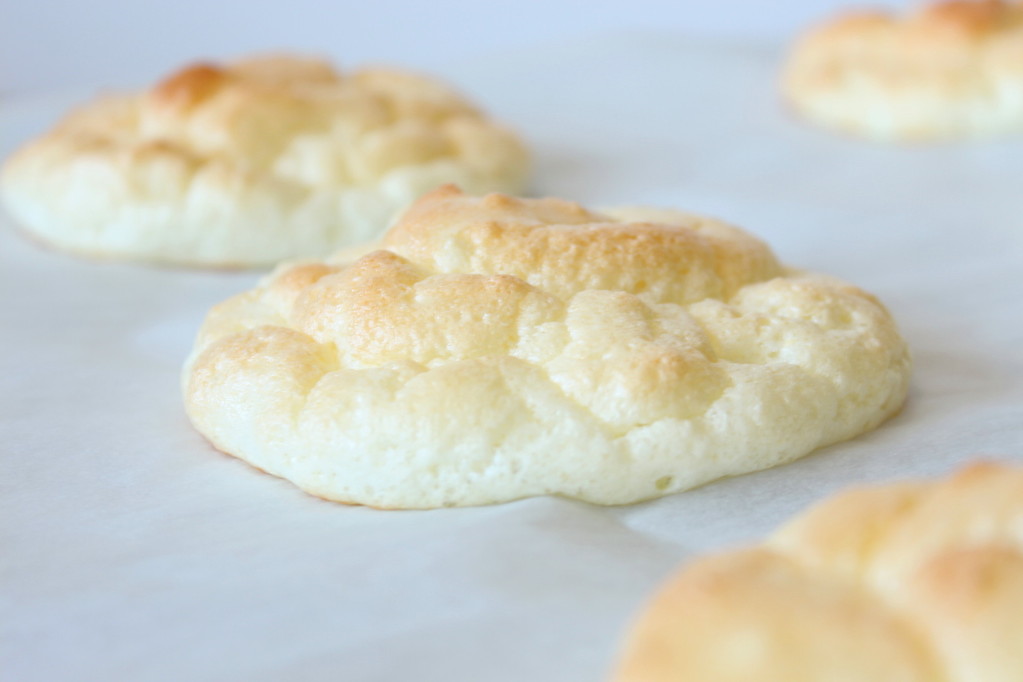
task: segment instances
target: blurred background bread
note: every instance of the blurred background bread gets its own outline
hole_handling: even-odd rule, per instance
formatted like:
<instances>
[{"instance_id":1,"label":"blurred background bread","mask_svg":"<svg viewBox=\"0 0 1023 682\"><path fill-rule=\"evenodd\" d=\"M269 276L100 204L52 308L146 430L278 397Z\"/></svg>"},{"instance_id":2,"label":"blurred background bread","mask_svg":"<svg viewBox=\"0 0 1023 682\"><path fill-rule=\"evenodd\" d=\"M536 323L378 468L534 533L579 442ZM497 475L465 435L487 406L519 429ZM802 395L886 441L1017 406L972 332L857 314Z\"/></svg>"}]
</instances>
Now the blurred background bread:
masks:
<instances>
[{"instance_id":1,"label":"blurred background bread","mask_svg":"<svg viewBox=\"0 0 1023 682\"><path fill-rule=\"evenodd\" d=\"M998 682L1021 679L1023 665L1023 468L982 462L940 481L899 483L851 490L823 502L791 521L760 546L703 558L689 564L656 595L630 630L616 679L621 682L716 681L806 682L820 680L972 680Z\"/></svg>"},{"instance_id":2,"label":"blurred background bread","mask_svg":"<svg viewBox=\"0 0 1023 682\"><path fill-rule=\"evenodd\" d=\"M807 120L823 127L880 140L926 141L982 137L1023 132L1023 4L998 0L944 0L898 15L877 11L852 11L808 31L791 50L783 75L783 91L792 108Z\"/></svg>"},{"instance_id":3,"label":"blurred background bread","mask_svg":"<svg viewBox=\"0 0 1023 682\"><path fill-rule=\"evenodd\" d=\"M447 182L458 182L470 192L522 190L528 165L526 149L512 132L494 123L447 86L427 77L395 70L365 69L343 74L321 60L282 55L249 59L228 65L198 64L182 69L144 93L102 96L71 113L52 131L22 148L4 167L0 187L8 210L27 232L54 246L84 255L195 266L260 266L299 256L326 255L337 248L377 237L399 211L425 192Z\"/></svg>"}]
</instances>

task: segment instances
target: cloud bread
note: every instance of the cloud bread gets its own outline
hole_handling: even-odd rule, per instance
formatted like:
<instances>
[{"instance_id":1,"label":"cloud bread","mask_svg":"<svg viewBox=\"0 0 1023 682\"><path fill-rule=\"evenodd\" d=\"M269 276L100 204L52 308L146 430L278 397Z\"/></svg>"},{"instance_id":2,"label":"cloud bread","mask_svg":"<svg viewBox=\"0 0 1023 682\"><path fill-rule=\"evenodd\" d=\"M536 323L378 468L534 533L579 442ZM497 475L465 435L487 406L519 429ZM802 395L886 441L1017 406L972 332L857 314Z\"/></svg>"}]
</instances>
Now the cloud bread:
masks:
<instances>
[{"instance_id":1,"label":"cloud bread","mask_svg":"<svg viewBox=\"0 0 1023 682\"><path fill-rule=\"evenodd\" d=\"M794 48L784 71L783 88L787 99L802 116L824 127L882 140L937 140L1023 132L1023 4L997 1L952 0L927 6L902 19L880 12L861 12L843 16L808 33Z\"/></svg>"},{"instance_id":2,"label":"cloud bread","mask_svg":"<svg viewBox=\"0 0 1023 682\"><path fill-rule=\"evenodd\" d=\"M895 680L1006 681L1023 678L1023 468L984 462L972 466L943 481L898 484L852 490L820 504L788 524L761 546L704 558L689 565L657 595L632 629L616 680L634 682L693 680L778 682Z\"/></svg>"},{"instance_id":3,"label":"cloud bread","mask_svg":"<svg viewBox=\"0 0 1023 682\"><path fill-rule=\"evenodd\" d=\"M252 59L225 66L197 64L172 75L145 93L102 97L73 112L52 131L24 147L5 166L0 184L8 209L25 228L48 243L81 254L165 263L211 266L254 266L275 263L284 258L326 255L340 247L377 237L396 214L425 192L447 182L457 182L472 193L521 190L527 170L527 151L511 132L495 124L447 87L428 78L397 71L369 69L342 74L323 61L280 56Z\"/></svg>"},{"instance_id":4,"label":"cloud bread","mask_svg":"<svg viewBox=\"0 0 1023 682\"><path fill-rule=\"evenodd\" d=\"M187 410L196 426L214 445L323 498L390 508L422 508L502 502L533 495L559 494L601 504L629 503L689 488L717 478L780 464L873 427L899 408L906 394L910 362L905 344L885 308L873 296L835 279L784 268L761 240L723 222L679 212L632 208L597 213L558 199L524 200L498 194L473 199L448 185L419 200L374 249L342 252L330 260L283 266L259 287L216 306L205 322L184 373Z\"/></svg>"}]
</instances>

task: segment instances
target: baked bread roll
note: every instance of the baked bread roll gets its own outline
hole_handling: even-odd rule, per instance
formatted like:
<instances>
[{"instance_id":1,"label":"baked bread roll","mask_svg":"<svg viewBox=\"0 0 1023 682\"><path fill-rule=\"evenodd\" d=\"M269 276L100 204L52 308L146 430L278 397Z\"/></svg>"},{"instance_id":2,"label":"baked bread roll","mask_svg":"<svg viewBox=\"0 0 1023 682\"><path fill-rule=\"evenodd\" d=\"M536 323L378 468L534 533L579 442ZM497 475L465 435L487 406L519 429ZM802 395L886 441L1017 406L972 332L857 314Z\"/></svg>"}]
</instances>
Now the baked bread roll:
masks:
<instances>
[{"instance_id":1,"label":"baked bread roll","mask_svg":"<svg viewBox=\"0 0 1023 682\"><path fill-rule=\"evenodd\" d=\"M514 134L492 122L449 88L428 78L396 71L369 69L342 75L322 61L281 56L245 60L226 67L203 64L188 67L141 94L104 96L74 112L49 133L25 146L4 166L0 187L9 211L26 230L49 244L84 255L198 266L260 266L290 258L328 255L339 247L376 238L395 216L422 194L447 182L457 182L472 193L521 190L527 170L527 153Z\"/></svg>"},{"instance_id":2,"label":"baked bread roll","mask_svg":"<svg viewBox=\"0 0 1023 682\"><path fill-rule=\"evenodd\" d=\"M885 308L869 294L832 278L785 269L761 240L717 220L664 210L624 209L597 213L558 199L524 200L496 194L474 199L446 186L417 201L374 250L342 253L327 261L283 266L260 286L212 309L184 373L187 410L194 424L215 446L325 499L390 508L421 508L496 503L534 495L557 494L601 504L628 503L690 488L710 480L780 464L872 428L899 408L906 394L910 362L905 344Z\"/></svg>"},{"instance_id":3,"label":"baked bread roll","mask_svg":"<svg viewBox=\"0 0 1023 682\"><path fill-rule=\"evenodd\" d=\"M976 137L1023 131L1023 4L995 1L954 0L930 5L903 19L879 12L863 12L844 16L808 33L793 49L783 75L784 94L797 112L820 126L881 140L934 140Z\"/></svg>"},{"instance_id":4,"label":"baked bread roll","mask_svg":"<svg viewBox=\"0 0 1023 682\"><path fill-rule=\"evenodd\" d=\"M1023 678L1023 469L1002 464L976 464L946 480L856 489L826 501L793 520L761 546L704 558L689 565L660 591L632 628L616 678L619 682L700 681L731 682L868 681L881 680L1006 682Z\"/></svg>"}]
</instances>

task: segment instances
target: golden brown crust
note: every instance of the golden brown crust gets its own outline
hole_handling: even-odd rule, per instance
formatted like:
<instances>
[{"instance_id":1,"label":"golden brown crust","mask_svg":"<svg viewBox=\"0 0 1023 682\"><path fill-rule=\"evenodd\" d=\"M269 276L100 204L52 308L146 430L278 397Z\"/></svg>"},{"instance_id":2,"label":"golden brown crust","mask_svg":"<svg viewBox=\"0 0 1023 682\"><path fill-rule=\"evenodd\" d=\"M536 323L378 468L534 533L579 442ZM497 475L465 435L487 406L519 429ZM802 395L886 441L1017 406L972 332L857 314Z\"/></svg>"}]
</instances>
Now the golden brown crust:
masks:
<instances>
[{"instance_id":1,"label":"golden brown crust","mask_svg":"<svg viewBox=\"0 0 1023 682\"><path fill-rule=\"evenodd\" d=\"M671 580L640 618L629 639L617 679L630 682L672 680L758 680L763 682L825 679L870 680L1016 680L1023 666L1023 626L1019 619L1023 597L1023 469L984 462L969 467L949 479L928 483L908 483L849 491L824 502L785 526L760 548L727 553L696 561Z\"/></svg>"},{"instance_id":2,"label":"golden brown crust","mask_svg":"<svg viewBox=\"0 0 1023 682\"><path fill-rule=\"evenodd\" d=\"M1021 19L1019 4L1000 0L949 0L924 7L909 23L912 29L923 34L931 33L935 38L943 39L949 34L976 39L981 38L1012 27Z\"/></svg>"},{"instance_id":3,"label":"golden brown crust","mask_svg":"<svg viewBox=\"0 0 1023 682\"><path fill-rule=\"evenodd\" d=\"M228 71L211 64L196 64L173 74L157 85L149 96L149 100L155 108L184 113L224 88L230 76Z\"/></svg>"},{"instance_id":4,"label":"golden brown crust","mask_svg":"<svg viewBox=\"0 0 1023 682\"><path fill-rule=\"evenodd\" d=\"M686 303L710 297L728 299L741 287L782 273L780 266L766 245L750 235L718 224L708 229L698 218L688 217L685 230L676 229L680 215L663 214L669 222L621 221L587 211L577 204L556 199L524 200L496 194L485 197L480 204L465 202L460 192L451 186L429 195L429 200L418 202L386 236L381 246L432 268L510 274L563 298L584 289L607 289L647 295L655 299ZM460 262L444 261L461 245L466 257Z\"/></svg>"}]
</instances>

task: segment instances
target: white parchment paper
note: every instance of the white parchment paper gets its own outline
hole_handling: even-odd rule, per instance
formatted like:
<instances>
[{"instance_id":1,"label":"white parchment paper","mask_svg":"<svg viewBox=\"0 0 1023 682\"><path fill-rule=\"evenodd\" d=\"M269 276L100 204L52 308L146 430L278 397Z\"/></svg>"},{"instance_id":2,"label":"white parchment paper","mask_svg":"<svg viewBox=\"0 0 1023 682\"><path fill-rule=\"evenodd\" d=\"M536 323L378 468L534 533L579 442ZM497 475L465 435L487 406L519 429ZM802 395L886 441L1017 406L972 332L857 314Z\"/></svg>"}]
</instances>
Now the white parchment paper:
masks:
<instances>
[{"instance_id":1,"label":"white parchment paper","mask_svg":"<svg viewBox=\"0 0 1023 682\"><path fill-rule=\"evenodd\" d=\"M839 275L875 293L892 309L915 353L916 368L910 400L902 413L876 431L787 466L726 481L646 504L608 509L550 497L492 507L424 512L384 512L323 502L211 449L190 427L180 407L178 371L209 306L255 283L257 273L208 273L82 261L42 249L14 232L5 216L0 238L0 678L14 680L273 680L566 681L603 679L628 618L660 580L691 554L753 541L803 507L849 484L945 473L976 456L1023 457L1023 140L913 147L881 146L818 132L791 121L774 94L778 51L652 35L619 35L487 57L453 66L447 76L529 137L538 154L534 193L574 198L591 205L658 204L718 215L762 235L789 264ZM50 124L80 93L0 103L2 153Z\"/></svg>"}]
</instances>

